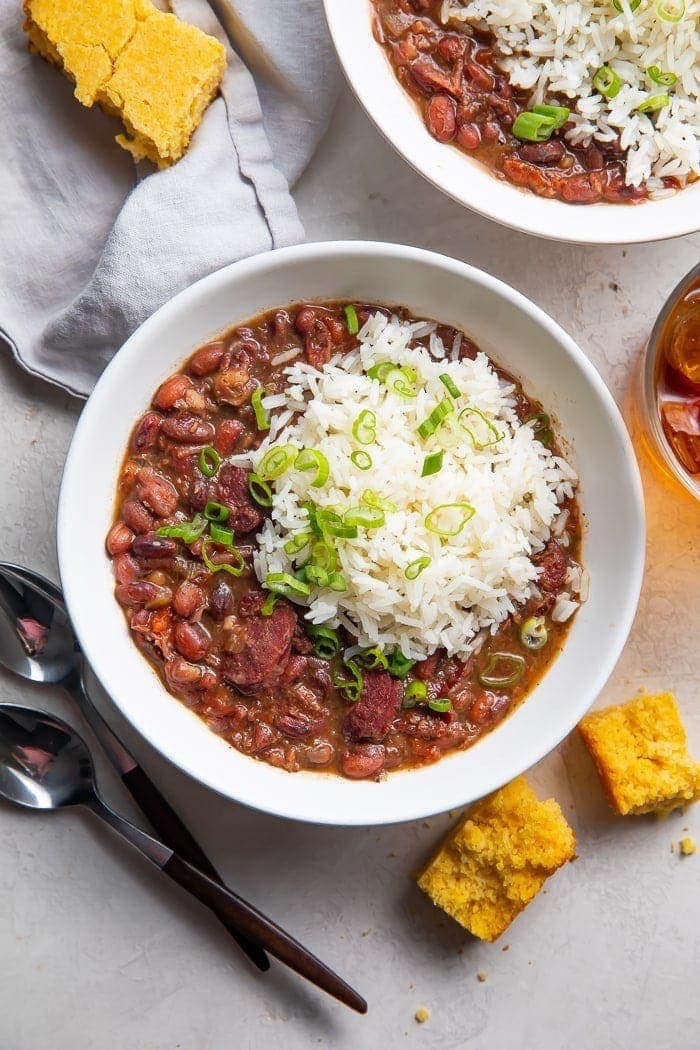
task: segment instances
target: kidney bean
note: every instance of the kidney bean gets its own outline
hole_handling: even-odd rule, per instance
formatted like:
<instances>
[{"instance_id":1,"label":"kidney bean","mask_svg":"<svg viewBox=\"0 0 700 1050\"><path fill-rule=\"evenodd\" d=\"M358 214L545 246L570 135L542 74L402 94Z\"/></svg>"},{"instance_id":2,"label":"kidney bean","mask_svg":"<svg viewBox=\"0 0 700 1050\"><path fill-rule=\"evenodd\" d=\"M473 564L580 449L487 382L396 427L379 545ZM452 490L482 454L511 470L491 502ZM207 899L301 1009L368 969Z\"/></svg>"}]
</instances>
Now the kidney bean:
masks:
<instances>
[{"instance_id":1,"label":"kidney bean","mask_svg":"<svg viewBox=\"0 0 700 1050\"><path fill-rule=\"evenodd\" d=\"M191 386L191 381L187 376L180 374L176 374L165 381L158 390L153 399L153 404L158 408L165 410L173 408Z\"/></svg>"},{"instance_id":2,"label":"kidney bean","mask_svg":"<svg viewBox=\"0 0 700 1050\"><path fill-rule=\"evenodd\" d=\"M132 552L135 558L148 561L165 559L174 555L177 550L177 542L171 538L161 537L153 532L135 537L132 546Z\"/></svg>"},{"instance_id":3,"label":"kidney bean","mask_svg":"<svg viewBox=\"0 0 700 1050\"><path fill-rule=\"evenodd\" d=\"M600 149L595 145L591 143L585 151L586 166L589 171L599 171L604 169L605 163L603 155Z\"/></svg>"},{"instance_id":4,"label":"kidney bean","mask_svg":"<svg viewBox=\"0 0 700 1050\"><path fill-rule=\"evenodd\" d=\"M123 522L115 522L107 537L106 544L107 552L112 556L123 554L130 549L134 536L133 531L126 526Z\"/></svg>"},{"instance_id":5,"label":"kidney bean","mask_svg":"<svg viewBox=\"0 0 700 1050\"><path fill-rule=\"evenodd\" d=\"M411 65L410 72L418 88L424 93L430 95L437 92L450 94L454 96L458 95L462 77L454 78L445 74L428 61L420 60Z\"/></svg>"},{"instance_id":6,"label":"kidney bean","mask_svg":"<svg viewBox=\"0 0 700 1050\"><path fill-rule=\"evenodd\" d=\"M202 681L204 672L203 668L178 656L175 656L165 659L164 669L167 680L175 686L194 687L198 686Z\"/></svg>"},{"instance_id":7,"label":"kidney bean","mask_svg":"<svg viewBox=\"0 0 700 1050\"><path fill-rule=\"evenodd\" d=\"M161 425L161 430L164 435L174 441L185 443L195 443L208 444L214 437L215 429L213 424L200 419L193 415L181 415L181 416L165 418Z\"/></svg>"},{"instance_id":8,"label":"kidney bean","mask_svg":"<svg viewBox=\"0 0 700 1050\"><path fill-rule=\"evenodd\" d=\"M119 585L115 589L115 595L120 603L129 606L136 606L141 605L150 610L164 607L169 604L172 597L172 593L169 588L163 587L151 582L141 580Z\"/></svg>"},{"instance_id":9,"label":"kidney bean","mask_svg":"<svg viewBox=\"0 0 700 1050\"><path fill-rule=\"evenodd\" d=\"M457 142L462 148L470 150L475 149L481 144L481 132L476 124L462 124L457 128L456 137Z\"/></svg>"},{"instance_id":10,"label":"kidney bean","mask_svg":"<svg viewBox=\"0 0 700 1050\"><path fill-rule=\"evenodd\" d=\"M159 413L153 412L149 412L142 417L132 435L131 442L131 449L134 454L138 455L150 448L155 444L163 418Z\"/></svg>"},{"instance_id":11,"label":"kidney bean","mask_svg":"<svg viewBox=\"0 0 700 1050\"><path fill-rule=\"evenodd\" d=\"M202 589L196 584L188 580L184 580L179 585L174 593L173 604L174 609L177 614L186 619L193 617L203 608L204 602L204 595Z\"/></svg>"},{"instance_id":12,"label":"kidney bean","mask_svg":"<svg viewBox=\"0 0 700 1050\"><path fill-rule=\"evenodd\" d=\"M210 590L208 603L209 612L212 619L216 622L222 622L225 618L231 614L234 604L233 592L227 582L222 579L218 579L214 584Z\"/></svg>"},{"instance_id":13,"label":"kidney bean","mask_svg":"<svg viewBox=\"0 0 700 1050\"><path fill-rule=\"evenodd\" d=\"M466 45L465 41L456 36L444 36L439 41L437 45L437 52L441 59L447 63L451 64L458 60L464 53Z\"/></svg>"},{"instance_id":14,"label":"kidney bean","mask_svg":"<svg viewBox=\"0 0 700 1050\"><path fill-rule=\"evenodd\" d=\"M463 67L465 76L479 87L489 92L493 91L494 85L494 76L482 65L477 62L469 60L465 62Z\"/></svg>"},{"instance_id":15,"label":"kidney bean","mask_svg":"<svg viewBox=\"0 0 700 1050\"><path fill-rule=\"evenodd\" d=\"M537 143L528 143L520 147L519 154L525 161L536 164L549 165L557 164L566 154L566 148L560 140L554 139L553 140Z\"/></svg>"},{"instance_id":16,"label":"kidney bean","mask_svg":"<svg viewBox=\"0 0 700 1050\"><path fill-rule=\"evenodd\" d=\"M499 695L489 691L483 691L474 698L469 709L469 720L475 725L479 726L492 725L501 720L511 702L507 696Z\"/></svg>"},{"instance_id":17,"label":"kidney bean","mask_svg":"<svg viewBox=\"0 0 700 1050\"><path fill-rule=\"evenodd\" d=\"M224 419L218 426L212 443L221 456L226 456L232 453L236 448L242 435L246 432L246 426L242 421L234 419Z\"/></svg>"},{"instance_id":18,"label":"kidney bean","mask_svg":"<svg viewBox=\"0 0 700 1050\"><path fill-rule=\"evenodd\" d=\"M195 375L200 377L208 375L218 369L224 356L226 349L225 344L221 341L215 341L200 348L191 359L189 363L189 370Z\"/></svg>"},{"instance_id":19,"label":"kidney bean","mask_svg":"<svg viewBox=\"0 0 700 1050\"><path fill-rule=\"evenodd\" d=\"M198 661L204 658L208 651L211 643L211 639L208 633L202 625L182 620L175 625L172 636L175 647L182 656L191 661Z\"/></svg>"},{"instance_id":20,"label":"kidney bean","mask_svg":"<svg viewBox=\"0 0 700 1050\"><path fill-rule=\"evenodd\" d=\"M308 362L314 367L320 369L329 362L332 352L332 339L330 331L323 321L317 319L305 336L305 352Z\"/></svg>"},{"instance_id":21,"label":"kidney bean","mask_svg":"<svg viewBox=\"0 0 700 1050\"><path fill-rule=\"evenodd\" d=\"M306 758L314 765L319 766L329 764L333 759L335 751L332 745L327 742L320 742L306 750Z\"/></svg>"},{"instance_id":22,"label":"kidney bean","mask_svg":"<svg viewBox=\"0 0 700 1050\"><path fill-rule=\"evenodd\" d=\"M115 557L112 564L115 578L119 584L124 584L129 583L137 579L141 572L141 567L129 552Z\"/></svg>"},{"instance_id":23,"label":"kidney bean","mask_svg":"<svg viewBox=\"0 0 700 1050\"><path fill-rule=\"evenodd\" d=\"M136 480L136 489L139 499L159 517L166 517L172 514L178 506L178 493L171 481L159 474L152 467L144 467L139 473Z\"/></svg>"},{"instance_id":24,"label":"kidney bean","mask_svg":"<svg viewBox=\"0 0 700 1050\"><path fill-rule=\"evenodd\" d=\"M295 737L302 738L310 735L315 727L315 722L308 716L297 711L293 710L276 716L274 720L275 728L285 735Z\"/></svg>"},{"instance_id":25,"label":"kidney bean","mask_svg":"<svg viewBox=\"0 0 700 1050\"><path fill-rule=\"evenodd\" d=\"M450 141L455 137L456 129L456 123L455 106L453 100L447 95L436 94L430 100L426 108L425 119L428 130L432 136L442 143Z\"/></svg>"},{"instance_id":26,"label":"kidney bean","mask_svg":"<svg viewBox=\"0 0 700 1050\"><path fill-rule=\"evenodd\" d=\"M297 332L301 335L306 335L311 329L316 320L316 312L310 307L301 307L296 314L294 321L294 326Z\"/></svg>"},{"instance_id":27,"label":"kidney bean","mask_svg":"<svg viewBox=\"0 0 700 1050\"><path fill-rule=\"evenodd\" d=\"M345 325L338 318L328 317L323 320L330 333L333 344L338 345L342 344L346 338L347 330Z\"/></svg>"},{"instance_id":28,"label":"kidney bean","mask_svg":"<svg viewBox=\"0 0 700 1050\"><path fill-rule=\"evenodd\" d=\"M155 522L153 516L141 502L137 500L126 500L122 506L121 511L122 517L127 526L135 533L142 534L153 530Z\"/></svg>"},{"instance_id":29,"label":"kidney bean","mask_svg":"<svg viewBox=\"0 0 700 1050\"><path fill-rule=\"evenodd\" d=\"M341 758L341 769L346 776L355 779L373 776L380 772L384 764L385 756L385 749L380 745L367 745L345 751Z\"/></svg>"},{"instance_id":30,"label":"kidney bean","mask_svg":"<svg viewBox=\"0 0 700 1050\"><path fill-rule=\"evenodd\" d=\"M214 379L212 394L217 402L230 404L238 408L249 400L253 387L250 380L250 372L244 368L230 368L217 374Z\"/></svg>"},{"instance_id":31,"label":"kidney bean","mask_svg":"<svg viewBox=\"0 0 700 1050\"><path fill-rule=\"evenodd\" d=\"M483 125L481 130L484 141L495 142L502 144L506 143L506 137L499 123L495 121L486 121Z\"/></svg>"}]
</instances>

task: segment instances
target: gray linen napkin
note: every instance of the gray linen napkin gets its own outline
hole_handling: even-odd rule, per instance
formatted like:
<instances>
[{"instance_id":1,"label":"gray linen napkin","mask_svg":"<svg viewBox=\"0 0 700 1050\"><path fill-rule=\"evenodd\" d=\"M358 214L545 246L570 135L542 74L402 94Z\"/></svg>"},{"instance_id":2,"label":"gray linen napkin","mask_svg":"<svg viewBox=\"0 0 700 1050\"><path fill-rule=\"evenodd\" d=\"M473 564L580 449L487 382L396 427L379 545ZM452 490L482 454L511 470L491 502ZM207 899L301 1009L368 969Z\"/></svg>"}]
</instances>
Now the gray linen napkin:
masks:
<instances>
[{"instance_id":1,"label":"gray linen napkin","mask_svg":"<svg viewBox=\"0 0 700 1050\"><path fill-rule=\"evenodd\" d=\"M113 354L138 325L171 296L200 277L237 259L302 240L304 235L289 188L305 168L327 124L340 84L319 0L276 0L273 6L245 0L213 0L172 0L173 11L229 45L215 10L234 42L221 94L208 109L186 156L171 168L156 173L146 162L135 169L131 158L114 143L118 122L79 105L65 76L27 52L18 0L0 0L0 128L2 135L0 174L0 334L22 367L79 396L86 395Z\"/></svg>"}]
</instances>

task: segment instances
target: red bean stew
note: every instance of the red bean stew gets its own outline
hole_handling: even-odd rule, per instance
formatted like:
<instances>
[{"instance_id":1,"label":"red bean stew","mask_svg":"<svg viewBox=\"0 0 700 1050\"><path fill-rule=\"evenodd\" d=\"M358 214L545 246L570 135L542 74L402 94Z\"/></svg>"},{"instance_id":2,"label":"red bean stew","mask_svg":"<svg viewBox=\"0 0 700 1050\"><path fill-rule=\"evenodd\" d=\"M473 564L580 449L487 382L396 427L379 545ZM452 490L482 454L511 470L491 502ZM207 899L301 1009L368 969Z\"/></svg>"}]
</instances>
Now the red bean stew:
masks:
<instances>
[{"instance_id":1,"label":"red bean stew","mask_svg":"<svg viewBox=\"0 0 700 1050\"><path fill-rule=\"evenodd\" d=\"M540 594L510 618L473 659L450 658L442 649L415 665L395 652L389 661L355 659L362 676L361 694L353 703L334 683L343 667L343 651L356 641L340 628L340 650L333 656L307 630L299 608L283 598L273 605L259 585L251 563L257 534L267 510L252 497L247 470L230 462L231 456L261 443L254 392L262 385L269 394L285 389L284 363L273 367L272 359L296 347L314 367L322 369L335 351L349 351L357 344L342 303L294 306L266 313L198 349L180 371L164 381L133 431L119 477L116 517L106 541L116 581L116 592L135 642L161 675L168 690L240 751L289 771L322 770L356 778L381 778L386 771L433 762L448 750L468 747L506 716L537 683L561 647L569 624L553 623L550 613L580 546L580 522L575 499L562 504L569 512L566 536L550 540L538 557ZM539 404L517 387L517 412L522 421L539 417L542 441L557 442ZM460 355L474 358L478 348L463 335ZM359 326L378 307L354 306ZM436 333L451 346L458 332L440 325ZM235 545L216 528L221 518L235 536ZM400 318L411 317L406 310L394 309ZM427 336L413 344L428 346Z\"/></svg>"},{"instance_id":2,"label":"red bean stew","mask_svg":"<svg viewBox=\"0 0 700 1050\"><path fill-rule=\"evenodd\" d=\"M441 0L371 0L375 8L375 36L384 47L402 87L417 101L430 134L440 142L450 143L480 159L496 175L546 198L557 198L574 204L639 202L648 196L645 188L625 185L624 152L618 139L607 145L569 146L564 136L568 124L555 129L547 142L523 142L512 133L517 117L529 109L527 93L513 87L505 74L498 69L492 36L474 29L446 27L440 23ZM670 179L668 185L677 188L676 180Z\"/></svg>"}]
</instances>

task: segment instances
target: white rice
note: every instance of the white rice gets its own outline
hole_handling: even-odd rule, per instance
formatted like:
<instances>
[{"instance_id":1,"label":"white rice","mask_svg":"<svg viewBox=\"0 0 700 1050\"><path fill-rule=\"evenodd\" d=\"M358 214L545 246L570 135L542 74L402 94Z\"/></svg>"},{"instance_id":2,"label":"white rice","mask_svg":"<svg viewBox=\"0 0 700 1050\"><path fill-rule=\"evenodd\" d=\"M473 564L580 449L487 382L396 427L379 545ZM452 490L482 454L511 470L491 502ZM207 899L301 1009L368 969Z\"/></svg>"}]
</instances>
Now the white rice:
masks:
<instances>
[{"instance_id":1,"label":"white rice","mask_svg":"<svg viewBox=\"0 0 700 1050\"><path fill-rule=\"evenodd\" d=\"M369 488L395 505L381 528L360 531L357 538L338 541L339 568L348 582L345 593L313 588L306 616L311 622L346 626L362 645L398 646L407 657L420 658L442 646L451 654L468 655L537 589L539 570L531 560L561 524L560 502L573 494L577 481L575 471L534 437L533 424L521 424L514 410L514 387L499 378L483 352L473 360L453 361L432 326L375 313L359 333L360 349L330 363L321 373L300 359L286 368L287 392L265 400L284 408L259 449L236 457L235 461L255 469L271 445L288 444L322 451L331 467L328 481L321 488L310 488L315 473L291 469L275 483L271 515L259 535L254 568L262 584L269 572L293 572L303 560L303 553L294 563L283 549L291 535L309 530L309 519L301 503L311 498L318 506L340 510L360 505L362 493ZM475 406L492 420L503 436L497 443L479 451L467 435L445 452L442 469L431 477L420 477L425 454L436 447L434 437L422 442L415 429L448 393L438 375L448 373L461 393L457 407ZM425 516L439 504L468 501L476 512L457 536L443 540L425 527ZM415 399L402 398L365 374L373 364L386 361L413 367L418 374ZM352 436L353 422L365 408L377 414L376 442L361 447ZM403 570L421 555L431 558L430 565L414 580L407 580ZM362 447L373 457L372 469L363 472L352 463L350 453ZM563 619L576 609L575 585L580 576L574 578L560 610ZM437 361L424 349L409 346L418 334L428 335Z\"/></svg>"},{"instance_id":2,"label":"white rice","mask_svg":"<svg viewBox=\"0 0 700 1050\"><path fill-rule=\"evenodd\" d=\"M662 20L657 13L658 0L643 0L633 12L626 0L619 0L623 11L617 12L611 0L475 0L443 0L442 22L469 23L494 32L501 66L513 85L531 92L531 105L552 100L552 96L571 98L573 127L566 136L573 145L613 141L618 135L626 156L626 183L633 186L646 185L652 197L663 197L672 192L661 181L664 176L673 176L684 186L690 176L700 176L700 0L685 0L684 16L677 23ZM600 95L593 86L594 73L602 65L610 65L624 82L617 96L609 100ZM638 107L646 98L668 92L671 103L653 114L639 113ZM675 85L667 89L653 82L645 71L653 65L678 76Z\"/></svg>"}]
</instances>

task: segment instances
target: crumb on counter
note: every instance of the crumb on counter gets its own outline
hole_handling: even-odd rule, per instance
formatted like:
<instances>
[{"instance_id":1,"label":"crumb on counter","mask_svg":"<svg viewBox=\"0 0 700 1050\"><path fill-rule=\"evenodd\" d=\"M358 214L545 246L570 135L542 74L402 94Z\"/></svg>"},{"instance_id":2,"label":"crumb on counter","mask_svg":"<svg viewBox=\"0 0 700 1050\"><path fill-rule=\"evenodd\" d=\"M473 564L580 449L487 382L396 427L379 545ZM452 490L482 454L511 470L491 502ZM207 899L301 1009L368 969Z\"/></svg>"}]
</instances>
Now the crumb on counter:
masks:
<instances>
[{"instance_id":1,"label":"crumb on counter","mask_svg":"<svg viewBox=\"0 0 700 1050\"><path fill-rule=\"evenodd\" d=\"M24 0L25 28L29 38L29 48L63 70L75 85L75 96L86 108L97 104L110 115L120 117L127 132L117 136L117 142L138 160L146 157L162 168L180 159L205 110L216 93L227 63L224 45L196 27L180 21L175 15L158 10L149 0L82 0L78 12L72 0Z\"/></svg>"},{"instance_id":2,"label":"crumb on counter","mask_svg":"<svg viewBox=\"0 0 700 1050\"><path fill-rule=\"evenodd\" d=\"M674 695L669 692L657 695L644 695L625 704L593 712L584 718L579 725L579 731L594 761L612 808L620 815L639 814L655 811L663 815L678 807L700 799L700 765L689 755L686 734Z\"/></svg>"},{"instance_id":3,"label":"crumb on counter","mask_svg":"<svg viewBox=\"0 0 700 1050\"><path fill-rule=\"evenodd\" d=\"M488 978L488 974L484 971L478 971L476 975L477 979L480 983L486 982Z\"/></svg>"},{"instance_id":4,"label":"crumb on counter","mask_svg":"<svg viewBox=\"0 0 700 1050\"><path fill-rule=\"evenodd\" d=\"M437 905L475 936L488 942L497 939L544 885L545 880L573 856L575 844L574 834L554 798L541 803L524 777L520 777L475 805L452 832L418 878L418 884Z\"/></svg>"},{"instance_id":5,"label":"crumb on counter","mask_svg":"<svg viewBox=\"0 0 700 1050\"><path fill-rule=\"evenodd\" d=\"M425 1006L421 1005L415 1012L415 1020L421 1024L427 1021L430 1017L430 1012Z\"/></svg>"},{"instance_id":6,"label":"crumb on counter","mask_svg":"<svg viewBox=\"0 0 700 1050\"><path fill-rule=\"evenodd\" d=\"M690 856L696 853L696 844L693 838L689 836L687 836L680 840L679 844L680 854L684 856Z\"/></svg>"}]
</instances>

